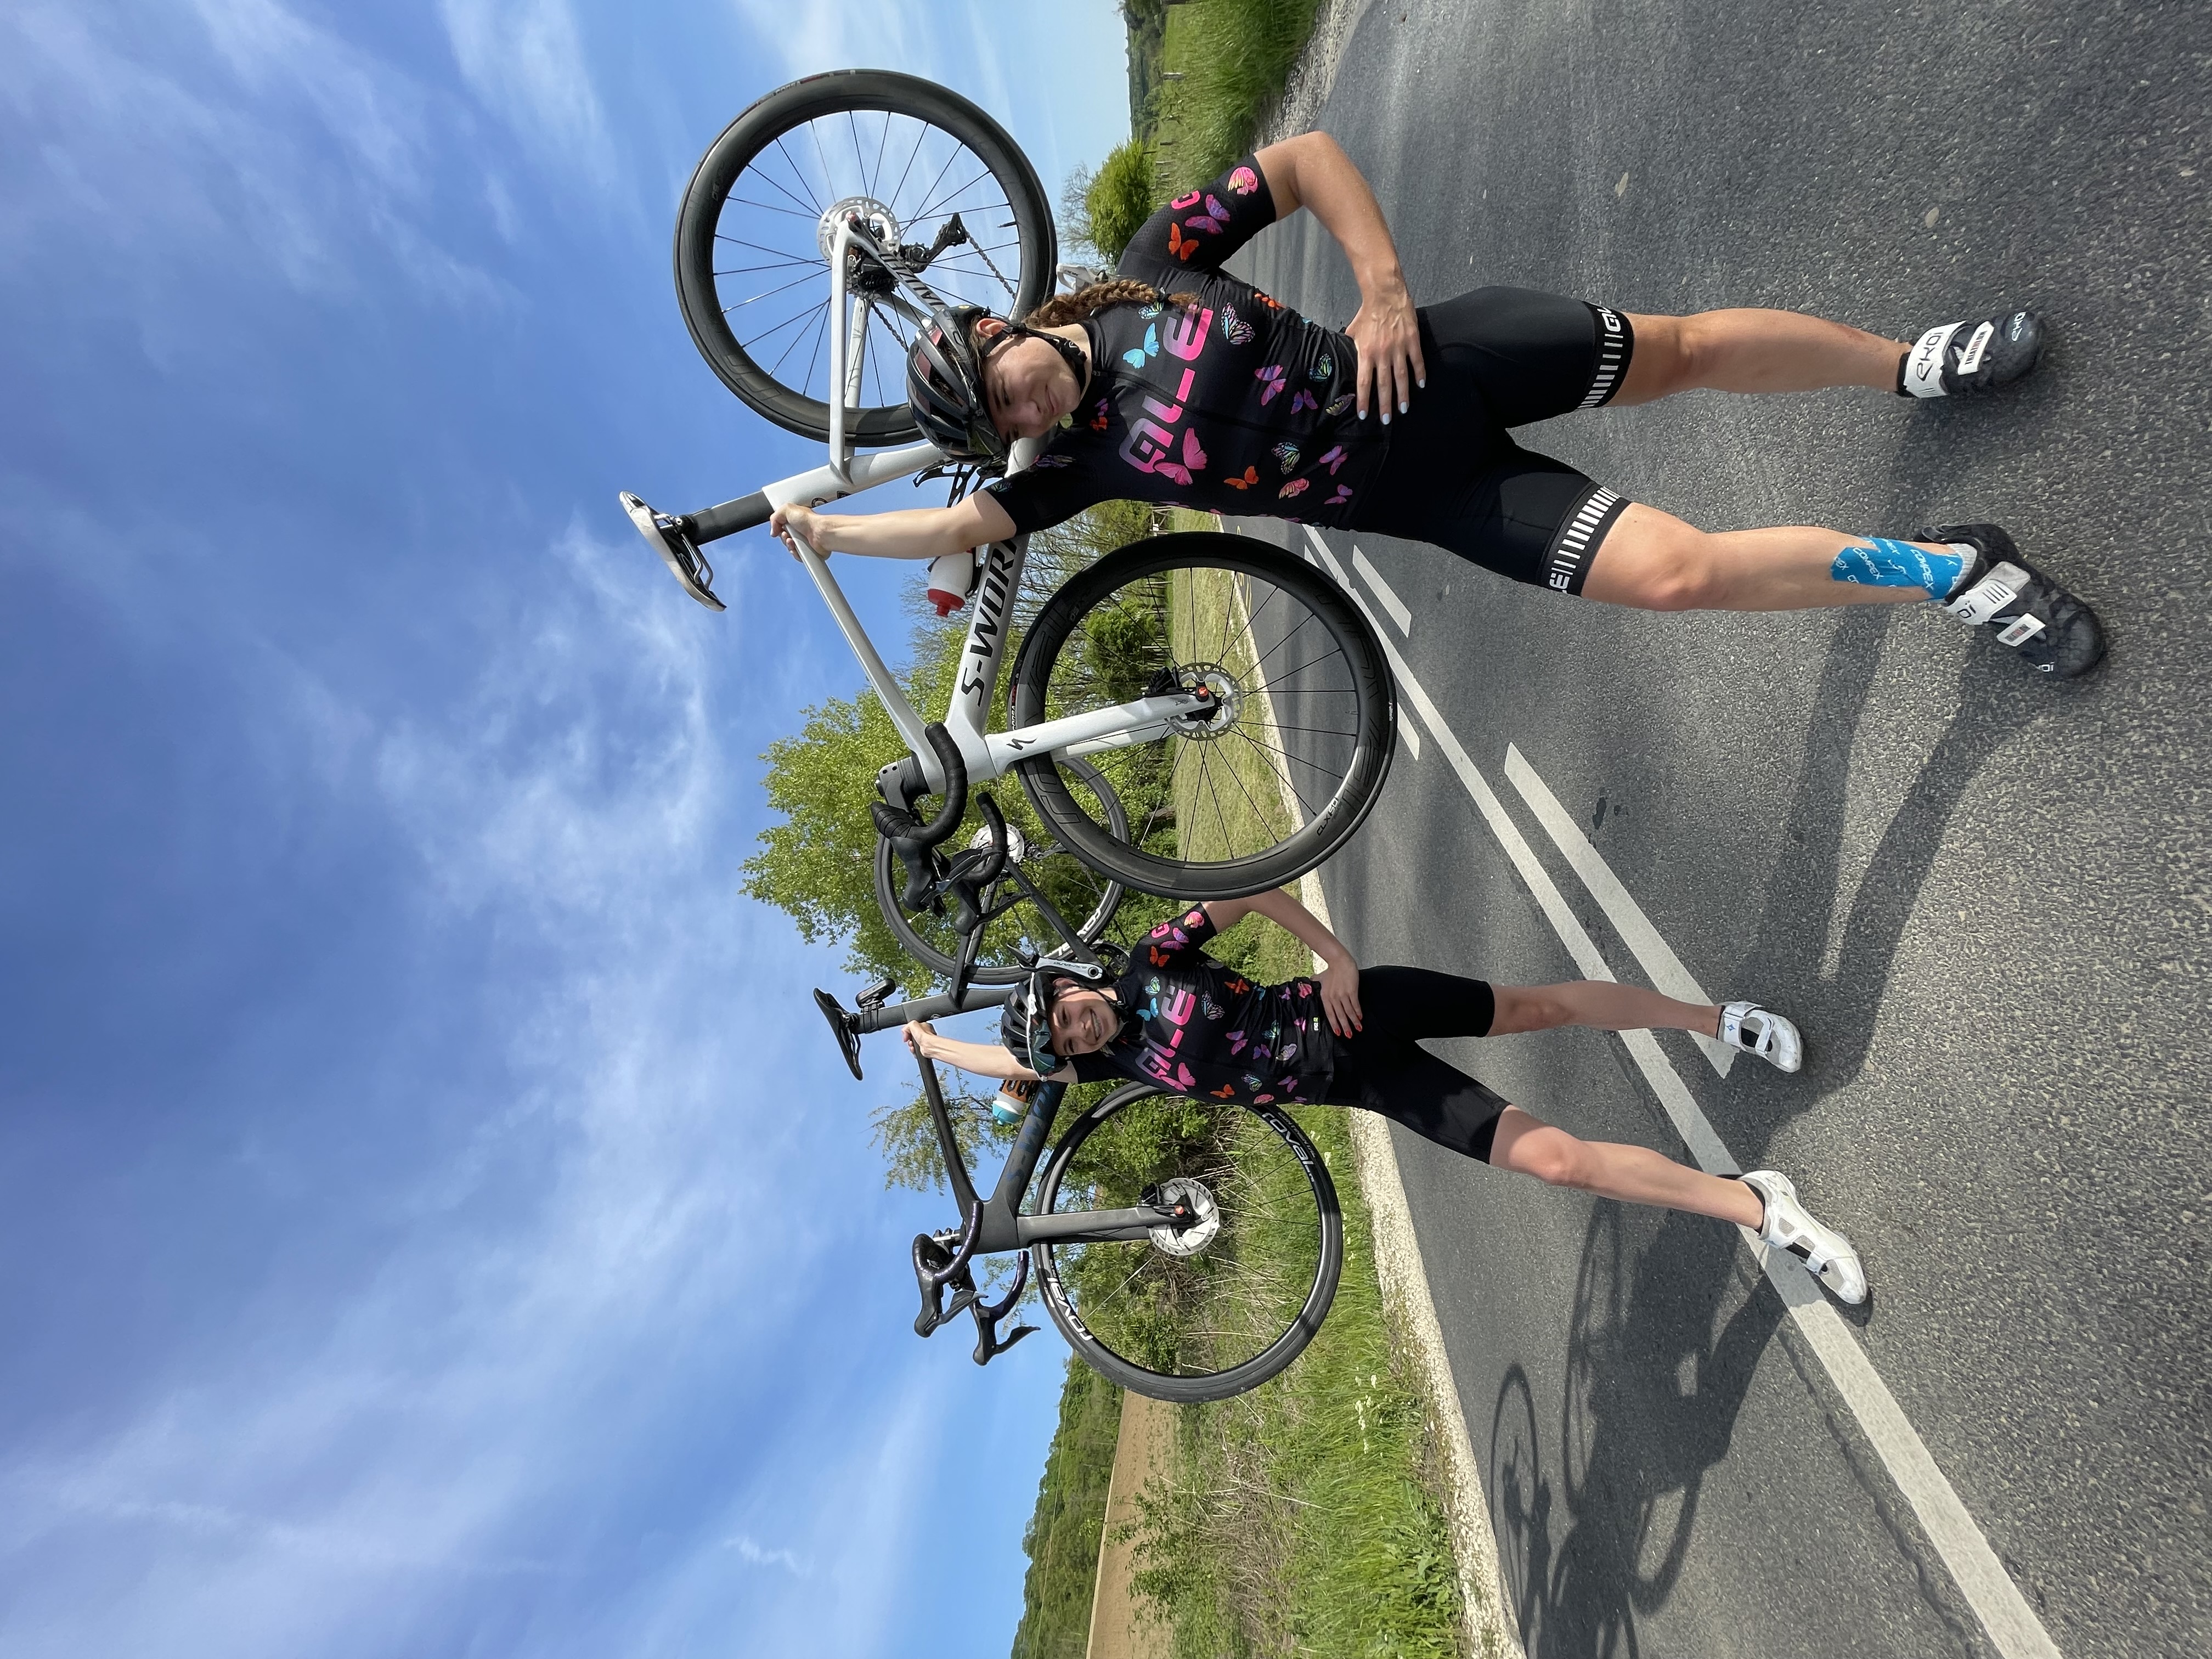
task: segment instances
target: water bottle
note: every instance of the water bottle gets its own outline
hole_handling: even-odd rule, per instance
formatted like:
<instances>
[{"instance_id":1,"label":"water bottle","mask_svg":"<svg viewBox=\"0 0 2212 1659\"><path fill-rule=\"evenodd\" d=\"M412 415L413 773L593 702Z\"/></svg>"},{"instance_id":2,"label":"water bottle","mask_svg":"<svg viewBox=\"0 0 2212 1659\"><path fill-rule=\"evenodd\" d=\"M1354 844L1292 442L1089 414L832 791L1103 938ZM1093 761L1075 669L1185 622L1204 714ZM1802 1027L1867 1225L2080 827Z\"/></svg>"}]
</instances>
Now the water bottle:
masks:
<instances>
[{"instance_id":1,"label":"water bottle","mask_svg":"<svg viewBox=\"0 0 2212 1659\"><path fill-rule=\"evenodd\" d=\"M1019 1124L1027 1115L1039 1085L1034 1080L1012 1078L1003 1080L989 1109L994 1121L1002 1127L1012 1127Z\"/></svg>"},{"instance_id":2,"label":"water bottle","mask_svg":"<svg viewBox=\"0 0 2212 1659\"><path fill-rule=\"evenodd\" d=\"M941 556L932 561L928 568L927 598L940 618L962 607L975 585L976 573L975 550L971 549Z\"/></svg>"}]
</instances>

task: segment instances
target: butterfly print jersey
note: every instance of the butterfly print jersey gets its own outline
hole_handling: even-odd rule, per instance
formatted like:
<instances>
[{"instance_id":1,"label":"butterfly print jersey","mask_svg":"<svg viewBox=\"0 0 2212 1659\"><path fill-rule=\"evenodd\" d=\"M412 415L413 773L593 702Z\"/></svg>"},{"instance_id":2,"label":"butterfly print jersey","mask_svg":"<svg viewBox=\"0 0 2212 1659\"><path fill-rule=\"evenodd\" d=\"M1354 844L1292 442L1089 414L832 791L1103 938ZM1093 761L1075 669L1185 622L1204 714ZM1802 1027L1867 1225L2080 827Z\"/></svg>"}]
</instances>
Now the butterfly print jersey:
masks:
<instances>
[{"instance_id":1,"label":"butterfly print jersey","mask_svg":"<svg viewBox=\"0 0 2212 1659\"><path fill-rule=\"evenodd\" d=\"M1044 528L1104 499L1135 499L1346 527L1385 456L1389 428L1356 414L1356 350L1348 337L1311 322L1219 269L1223 261L1276 218L1273 202L1255 161L1251 157L1153 216L1131 241L1116 270L1165 292L1196 294L1195 305L1111 306L1085 323L1094 368L1083 401L1030 471L988 485L1020 532Z\"/></svg>"},{"instance_id":2,"label":"butterfly print jersey","mask_svg":"<svg viewBox=\"0 0 2212 1659\"><path fill-rule=\"evenodd\" d=\"M1115 983L1115 994L1136 1017L1102 1050L1074 1057L1071 1063L1081 1081L1098 1081L1118 1076L1158 1084L1176 1093L1249 1104L1319 1101L1333 1079L1334 1052L1316 981L1298 978L1274 987L1257 984L1214 959L1200 947L1217 931L1203 907L1197 906L1158 927L1133 953L1130 969Z\"/></svg>"}]
</instances>

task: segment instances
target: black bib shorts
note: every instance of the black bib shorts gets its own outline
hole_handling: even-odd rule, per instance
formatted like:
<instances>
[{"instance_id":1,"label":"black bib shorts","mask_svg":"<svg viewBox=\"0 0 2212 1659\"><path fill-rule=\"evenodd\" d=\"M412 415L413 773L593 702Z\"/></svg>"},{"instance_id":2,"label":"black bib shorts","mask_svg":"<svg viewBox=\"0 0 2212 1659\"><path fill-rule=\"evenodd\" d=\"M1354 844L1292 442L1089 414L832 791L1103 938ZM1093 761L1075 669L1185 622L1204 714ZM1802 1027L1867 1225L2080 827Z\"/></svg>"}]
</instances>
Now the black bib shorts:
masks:
<instances>
[{"instance_id":1,"label":"black bib shorts","mask_svg":"<svg viewBox=\"0 0 2212 1659\"><path fill-rule=\"evenodd\" d=\"M1413 392L1407 414L1394 416L1388 457L1353 527L1432 544L1515 580L1579 594L1593 555L1627 501L1572 467L1516 444L1509 428L1609 402L1626 374L1633 352L1633 332L1626 313L1526 289L1489 286L1418 312L1428 385Z\"/></svg>"},{"instance_id":2,"label":"black bib shorts","mask_svg":"<svg viewBox=\"0 0 2212 1659\"><path fill-rule=\"evenodd\" d=\"M1349 1038L1334 1036L1334 1073L1325 1102L1375 1112L1448 1149L1487 1162L1498 1117L1510 1103L1485 1085L1418 1045L1422 1037L1485 1036L1494 1021L1494 995L1488 982L1419 968L1383 966L1361 969L1358 986L1364 1026Z\"/></svg>"}]
</instances>

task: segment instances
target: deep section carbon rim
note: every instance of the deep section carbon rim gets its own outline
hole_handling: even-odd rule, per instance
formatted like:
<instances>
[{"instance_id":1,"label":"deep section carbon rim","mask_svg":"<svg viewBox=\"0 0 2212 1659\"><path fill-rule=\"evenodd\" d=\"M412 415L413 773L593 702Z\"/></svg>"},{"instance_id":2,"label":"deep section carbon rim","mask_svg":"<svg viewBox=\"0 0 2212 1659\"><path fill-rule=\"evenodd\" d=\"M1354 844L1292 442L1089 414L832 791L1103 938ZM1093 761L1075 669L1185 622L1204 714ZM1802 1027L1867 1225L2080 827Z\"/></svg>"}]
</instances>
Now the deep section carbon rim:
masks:
<instances>
[{"instance_id":1,"label":"deep section carbon rim","mask_svg":"<svg viewBox=\"0 0 2212 1659\"><path fill-rule=\"evenodd\" d=\"M1069 787L1060 756L1023 762L1017 769L1025 792L1055 833L1095 866L1139 890L1180 899L1229 898L1284 884L1321 863L1356 830L1382 787L1395 738L1395 690L1373 629L1333 581L1303 562L1256 539L1212 532L1156 536L1122 549L1079 574L1047 601L1027 634L1016 668L1015 726L1179 689L1205 688L1215 712L1174 722L1135 741L1087 756L1112 779L1133 826L1126 840L1109 832Z\"/></svg>"},{"instance_id":2,"label":"deep section carbon rim","mask_svg":"<svg viewBox=\"0 0 2212 1659\"><path fill-rule=\"evenodd\" d=\"M831 231L844 213L857 213L878 237L927 261L921 276L943 299L1019 317L1049 292L1056 250L1049 209L1029 162L994 120L969 101L928 81L872 70L812 76L769 94L734 121L703 156L684 195L674 250L679 302L695 342L720 379L756 411L792 431L823 441L829 433ZM917 314L914 301L872 267L855 266L848 279L869 293L852 435L866 446L912 441L920 435L904 402L904 361Z\"/></svg>"},{"instance_id":3,"label":"deep section carbon rim","mask_svg":"<svg viewBox=\"0 0 2212 1659\"><path fill-rule=\"evenodd\" d=\"M1050 1315L1084 1360L1123 1388L1177 1402L1222 1398L1247 1390L1281 1370L1305 1347L1326 1316L1342 1265L1342 1224L1334 1188L1319 1153L1286 1113L1162 1094L1146 1084L1121 1087L1078 1120L1057 1147L1039 1186L1038 1212L1066 1215L1182 1197L1205 1219L1194 1229L1140 1241L1036 1244L1032 1255Z\"/></svg>"}]
</instances>

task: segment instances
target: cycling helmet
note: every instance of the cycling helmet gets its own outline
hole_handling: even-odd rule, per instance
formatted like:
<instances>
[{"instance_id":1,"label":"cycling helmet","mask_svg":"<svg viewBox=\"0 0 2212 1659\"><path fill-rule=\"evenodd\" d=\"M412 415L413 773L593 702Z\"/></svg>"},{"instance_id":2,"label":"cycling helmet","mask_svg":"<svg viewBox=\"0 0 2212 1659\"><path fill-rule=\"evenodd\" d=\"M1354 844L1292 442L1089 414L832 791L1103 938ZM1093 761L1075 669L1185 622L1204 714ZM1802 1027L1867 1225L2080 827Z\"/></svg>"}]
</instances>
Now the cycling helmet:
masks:
<instances>
[{"instance_id":1,"label":"cycling helmet","mask_svg":"<svg viewBox=\"0 0 2212 1659\"><path fill-rule=\"evenodd\" d=\"M1053 1049L1050 1010L1058 993L1057 980L1070 978L1086 988L1097 988L1106 982L1106 970L1098 963L1048 957L1039 962L1002 1005L1000 1034L1003 1045L1022 1063L1040 1077L1046 1077L1060 1068L1064 1059Z\"/></svg>"},{"instance_id":2,"label":"cycling helmet","mask_svg":"<svg viewBox=\"0 0 2212 1659\"><path fill-rule=\"evenodd\" d=\"M974 325L989 313L973 305L933 311L931 320L921 329L907 358L907 390L909 406L924 438L950 456L961 460L1004 463L1008 458L1009 441L997 431L989 416L982 374L983 355L974 340Z\"/></svg>"}]
</instances>

